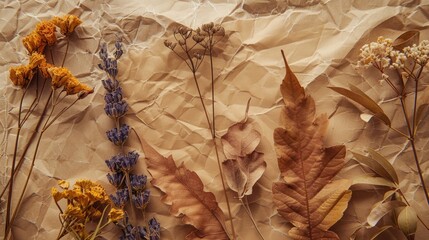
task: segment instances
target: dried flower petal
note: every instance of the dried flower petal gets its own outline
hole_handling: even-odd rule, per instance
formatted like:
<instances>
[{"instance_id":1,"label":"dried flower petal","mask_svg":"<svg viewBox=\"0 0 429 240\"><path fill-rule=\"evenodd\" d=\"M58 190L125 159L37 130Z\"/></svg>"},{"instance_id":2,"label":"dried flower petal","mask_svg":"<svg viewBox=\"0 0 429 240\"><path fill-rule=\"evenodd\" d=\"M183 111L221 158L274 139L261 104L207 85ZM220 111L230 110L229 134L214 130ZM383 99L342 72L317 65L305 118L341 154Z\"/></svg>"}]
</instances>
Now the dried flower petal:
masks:
<instances>
[{"instance_id":1,"label":"dried flower petal","mask_svg":"<svg viewBox=\"0 0 429 240\"><path fill-rule=\"evenodd\" d=\"M78 97L82 98L82 94L86 94L85 96L88 94L93 92L93 89L86 85L79 82L79 80L75 78L67 68L61 67L52 67L47 69L48 72L51 77L52 81L52 85L54 89L61 88L62 86L68 95L78 94L79 92L80 96Z\"/></svg>"},{"instance_id":2,"label":"dried flower petal","mask_svg":"<svg viewBox=\"0 0 429 240\"><path fill-rule=\"evenodd\" d=\"M44 53L43 52L46 45L46 44L43 40L41 35L35 31L34 31L25 37L24 37L22 41L24 46L28 51L30 54L34 52Z\"/></svg>"},{"instance_id":3,"label":"dried flower petal","mask_svg":"<svg viewBox=\"0 0 429 240\"><path fill-rule=\"evenodd\" d=\"M36 32L41 36L43 41L45 42L50 46L54 45L57 39L55 34L56 30L54 23L51 21L45 21L47 20L39 22L36 26Z\"/></svg>"},{"instance_id":4,"label":"dried flower petal","mask_svg":"<svg viewBox=\"0 0 429 240\"><path fill-rule=\"evenodd\" d=\"M125 214L123 210L118 208L111 208L109 213L108 216L108 220L111 222L117 222L122 219L124 218Z\"/></svg>"},{"instance_id":5,"label":"dried flower petal","mask_svg":"<svg viewBox=\"0 0 429 240\"><path fill-rule=\"evenodd\" d=\"M26 65L20 65L22 66L12 67L9 69L10 77L11 80L14 85L23 88L27 86L31 81L33 79L34 73L33 69L30 66Z\"/></svg>"},{"instance_id":6,"label":"dried flower petal","mask_svg":"<svg viewBox=\"0 0 429 240\"><path fill-rule=\"evenodd\" d=\"M54 17L52 20L53 24L60 28L60 32L64 35L67 35L73 32L77 26L81 24L82 22L77 16L71 15L64 15L66 16L58 17Z\"/></svg>"}]
</instances>

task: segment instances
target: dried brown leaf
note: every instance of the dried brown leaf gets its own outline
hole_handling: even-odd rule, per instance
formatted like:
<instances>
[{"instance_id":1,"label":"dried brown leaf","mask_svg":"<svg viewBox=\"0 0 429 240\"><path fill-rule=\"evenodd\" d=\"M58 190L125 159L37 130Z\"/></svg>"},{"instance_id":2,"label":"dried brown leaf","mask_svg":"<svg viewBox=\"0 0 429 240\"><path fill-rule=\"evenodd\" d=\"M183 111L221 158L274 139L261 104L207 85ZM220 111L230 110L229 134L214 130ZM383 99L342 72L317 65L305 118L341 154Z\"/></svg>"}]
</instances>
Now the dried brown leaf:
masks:
<instances>
[{"instance_id":1,"label":"dried brown leaf","mask_svg":"<svg viewBox=\"0 0 429 240\"><path fill-rule=\"evenodd\" d=\"M398 207L405 206L405 203L401 201L397 201L396 200L392 201L382 202L375 203L370 213L367 218L367 223L372 227L373 227L377 224L379 220L391 211Z\"/></svg>"},{"instance_id":2,"label":"dried brown leaf","mask_svg":"<svg viewBox=\"0 0 429 240\"><path fill-rule=\"evenodd\" d=\"M414 44L418 44L419 42L420 32L418 31L407 31L395 39L392 45L395 50L399 50L401 51L406 47L411 46Z\"/></svg>"},{"instance_id":3,"label":"dried brown leaf","mask_svg":"<svg viewBox=\"0 0 429 240\"><path fill-rule=\"evenodd\" d=\"M261 139L261 134L253 128L253 126L247 122L242 122L234 124L230 127L225 135L221 137L221 140L223 147L224 152L227 159L235 159L238 157L243 157L253 152L259 144Z\"/></svg>"},{"instance_id":4,"label":"dried brown leaf","mask_svg":"<svg viewBox=\"0 0 429 240\"><path fill-rule=\"evenodd\" d=\"M327 115L315 116L315 104L311 96L307 96L284 58L286 67L286 76L280 88L285 105L283 117L284 126L274 130L274 139L282 181L273 184L273 198L279 213L295 226L289 231L289 236L295 239L338 239L337 233L327 230L341 218L351 197L351 193L348 189L351 183L347 180L333 180L334 176L341 170L344 164L345 145L324 148L323 139L327 126Z\"/></svg>"},{"instance_id":5,"label":"dried brown leaf","mask_svg":"<svg viewBox=\"0 0 429 240\"><path fill-rule=\"evenodd\" d=\"M365 156L358 153L352 152L352 153L354 157L358 162L367 166L376 173L387 180L391 181L394 183L398 184L399 181L396 172L391 164L381 155L372 150L369 150L371 154L371 157Z\"/></svg>"},{"instance_id":6,"label":"dried brown leaf","mask_svg":"<svg viewBox=\"0 0 429 240\"><path fill-rule=\"evenodd\" d=\"M228 159L221 164L229 187L234 191L237 192L238 198L242 198L246 195L251 195L253 186L263 174L266 168L266 163L263 158L263 154L255 151L256 147L259 145L261 138L261 134L253 128L253 127L247 120L247 113L249 108L247 106L245 117L243 121L235 124L230 127L225 135L220 138L223 146L223 151Z\"/></svg>"},{"instance_id":7,"label":"dried brown leaf","mask_svg":"<svg viewBox=\"0 0 429 240\"><path fill-rule=\"evenodd\" d=\"M262 153L254 151L254 152L244 157L238 157L235 159L228 159L222 163L222 167L225 174L226 180L228 185L233 191L237 192L238 196L240 199L246 195L251 195L253 186L259 179L263 174L267 166Z\"/></svg>"},{"instance_id":8,"label":"dried brown leaf","mask_svg":"<svg viewBox=\"0 0 429 240\"><path fill-rule=\"evenodd\" d=\"M375 117L379 118L379 119L388 126L392 125L390 120L378 104L358 88L352 85L350 85L350 90L349 90L345 88L337 87L329 87L329 88L342 95L358 103L373 113Z\"/></svg>"},{"instance_id":9,"label":"dried brown leaf","mask_svg":"<svg viewBox=\"0 0 429 240\"><path fill-rule=\"evenodd\" d=\"M158 188L165 194L162 198L163 203L171 206L170 213L177 217L181 217L184 223L194 226L196 230L187 235L185 239L192 240L200 239L215 240L227 240L229 237L226 230L224 216L222 211L219 207L214 194L204 191L204 185L196 173L187 169L183 164L177 167L171 156L165 158L153 148L143 139L141 139L143 150L145 154L148 170L153 178L151 182L154 186Z\"/></svg>"},{"instance_id":10,"label":"dried brown leaf","mask_svg":"<svg viewBox=\"0 0 429 240\"><path fill-rule=\"evenodd\" d=\"M416 231L417 227L418 218L416 213L414 209L409 206L407 206L402 209L397 218L398 226L401 230L406 236L414 235Z\"/></svg>"}]
</instances>

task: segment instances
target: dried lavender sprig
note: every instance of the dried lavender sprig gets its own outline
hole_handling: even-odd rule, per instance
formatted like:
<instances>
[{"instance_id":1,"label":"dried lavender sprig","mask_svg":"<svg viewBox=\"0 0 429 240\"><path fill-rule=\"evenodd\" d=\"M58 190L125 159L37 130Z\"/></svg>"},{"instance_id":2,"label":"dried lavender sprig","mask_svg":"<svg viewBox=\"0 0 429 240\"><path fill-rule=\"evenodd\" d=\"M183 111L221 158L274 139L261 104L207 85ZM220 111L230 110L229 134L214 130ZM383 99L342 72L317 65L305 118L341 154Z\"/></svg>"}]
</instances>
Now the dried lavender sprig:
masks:
<instances>
[{"instance_id":1,"label":"dried lavender sprig","mask_svg":"<svg viewBox=\"0 0 429 240\"><path fill-rule=\"evenodd\" d=\"M118 69L118 60L123 54L122 43L118 40L115 44L114 58L109 56L106 43L102 43L99 54L102 62L97 66L107 74L108 78L101 81L106 91L105 100L106 105L104 109L106 114L113 119L116 127L106 132L107 139L121 148L120 153L105 161L111 172L107 174L108 181L117 189L116 194L110 196L111 200L117 207L124 208L128 202L131 206L131 210L134 216L133 206L143 211L149 203L150 191L146 188L147 176L143 175L137 175L132 173L134 167L137 163L139 156L138 152L132 151L125 153L123 145L127 141L129 134L130 126L121 122L122 117L125 115L128 109L128 105L124 99L122 89L117 79ZM144 224L146 227L138 226L133 226L130 222L127 214L122 223L116 224L121 227L122 233L121 239L159 239L160 233L159 223L153 217L149 222Z\"/></svg>"}]
</instances>

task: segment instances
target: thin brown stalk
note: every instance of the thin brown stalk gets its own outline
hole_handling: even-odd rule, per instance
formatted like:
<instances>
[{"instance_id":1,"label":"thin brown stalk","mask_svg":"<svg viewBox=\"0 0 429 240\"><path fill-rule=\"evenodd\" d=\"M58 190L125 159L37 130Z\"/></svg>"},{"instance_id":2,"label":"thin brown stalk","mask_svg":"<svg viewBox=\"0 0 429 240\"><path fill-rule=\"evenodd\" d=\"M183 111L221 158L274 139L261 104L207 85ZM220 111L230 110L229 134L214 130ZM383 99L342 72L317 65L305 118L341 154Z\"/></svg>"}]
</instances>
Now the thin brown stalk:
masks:
<instances>
[{"instance_id":1,"label":"thin brown stalk","mask_svg":"<svg viewBox=\"0 0 429 240\"><path fill-rule=\"evenodd\" d=\"M265 239L262 234L251 212L251 210L247 200L247 198L245 195L245 200L241 199L241 198L239 199L241 203L252 222L259 235L262 240L266 240Z\"/></svg>"}]
</instances>

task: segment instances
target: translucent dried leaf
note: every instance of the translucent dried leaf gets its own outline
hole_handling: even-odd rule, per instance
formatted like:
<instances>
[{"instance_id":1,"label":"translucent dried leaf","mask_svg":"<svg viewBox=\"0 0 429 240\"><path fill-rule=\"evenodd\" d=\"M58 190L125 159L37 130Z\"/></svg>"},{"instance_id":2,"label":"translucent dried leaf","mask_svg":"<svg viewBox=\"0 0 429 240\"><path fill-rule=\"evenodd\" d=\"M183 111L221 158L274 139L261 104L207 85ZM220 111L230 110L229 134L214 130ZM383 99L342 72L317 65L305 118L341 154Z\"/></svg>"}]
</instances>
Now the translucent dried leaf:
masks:
<instances>
[{"instance_id":1,"label":"translucent dried leaf","mask_svg":"<svg viewBox=\"0 0 429 240\"><path fill-rule=\"evenodd\" d=\"M391 211L398 207L405 206L405 205L406 204L401 201L389 201L385 202L380 202L376 203L367 218L367 223L372 227L376 225L380 219L390 212Z\"/></svg>"},{"instance_id":2,"label":"translucent dried leaf","mask_svg":"<svg viewBox=\"0 0 429 240\"><path fill-rule=\"evenodd\" d=\"M223 146L223 149L227 159L234 159L240 156L243 157L253 152L259 144L261 139L261 134L255 130L254 130L253 126L247 122L242 122L234 124L230 127L225 135L221 137L221 141Z\"/></svg>"},{"instance_id":3,"label":"translucent dried leaf","mask_svg":"<svg viewBox=\"0 0 429 240\"><path fill-rule=\"evenodd\" d=\"M181 217L183 222L194 226L196 230L187 235L185 239L192 240L196 239L225 240L229 239L225 226L225 222L223 212L219 207L214 195L212 193L204 191L204 185L196 173L187 169L182 163L178 168L171 156L166 158L161 155L154 149L143 139L141 139L143 150L145 154L148 170L153 178L151 183L165 193L162 200L165 204L172 206L170 210L171 214L177 217Z\"/></svg>"},{"instance_id":4,"label":"translucent dried leaf","mask_svg":"<svg viewBox=\"0 0 429 240\"><path fill-rule=\"evenodd\" d=\"M399 214L397 219L398 225L402 232L407 236L414 235L416 231L417 227L417 223L418 219L417 215L415 211L412 207L407 206L402 209L402 210Z\"/></svg>"},{"instance_id":5,"label":"translucent dried leaf","mask_svg":"<svg viewBox=\"0 0 429 240\"><path fill-rule=\"evenodd\" d=\"M414 44L418 44L419 42L420 31L407 31L395 39L392 45L395 50L403 50L403 48L410 46L411 46Z\"/></svg>"},{"instance_id":6,"label":"translucent dried leaf","mask_svg":"<svg viewBox=\"0 0 429 240\"><path fill-rule=\"evenodd\" d=\"M284 58L286 67L286 75L280 87L285 105L282 118L284 126L274 130L274 139L282 181L273 183L273 193L274 203L278 210L279 214L295 226L289 231L289 236L294 239L338 239L337 235L328 229L341 218L348 204L352 192L348 190L351 183L347 180L333 180L334 176L341 170L344 164L345 145L324 148L323 139L327 126L327 115L315 116L315 104L311 96L307 96Z\"/></svg>"},{"instance_id":7,"label":"translucent dried leaf","mask_svg":"<svg viewBox=\"0 0 429 240\"><path fill-rule=\"evenodd\" d=\"M259 179L263 174L265 170L267 165L263 158L263 154L255 151L250 154L244 157L238 157L235 159L229 159L223 162L222 166L226 179L228 185L233 191L237 192L239 198L252 194L252 189L254 185Z\"/></svg>"},{"instance_id":8,"label":"translucent dried leaf","mask_svg":"<svg viewBox=\"0 0 429 240\"><path fill-rule=\"evenodd\" d=\"M358 162L367 166L376 173L380 176L394 183L398 184L399 181L396 172L393 167L384 157L372 150L368 150L371 152L371 157L365 156L358 153L352 152L352 153L354 157Z\"/></svg>"},{"instance_id":9,"label":"translucent dried leaf","mask_svg":"<svg viewBox=\"0 0 429 240\"><path fill-rule=\"evenodd\" d=\"M370 111L378 118L384 123L388 126L392 125L390 120L378 104L367 95L358 88L352 85L350 85L350 90L340 87L329 87L329 88L342 95L358 103Z\"/></svg>"},{"instance_id":10,"label":"translucent dried leaf","mask_svg":"<svg viewBox=\"0 0 429 240\"><path fill-rule=\"evenodd\" d=\"M425 113L427 113L427 111L429 104L429 87L426 87L423 91L418 100L418 104L419 104L416 114L416 119L415 121L417 125L422 121L425 116Z\"/></svg>"}]
</instances>

